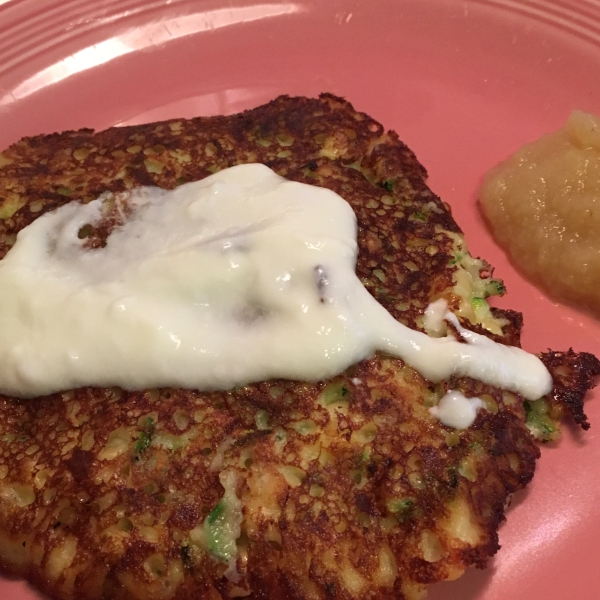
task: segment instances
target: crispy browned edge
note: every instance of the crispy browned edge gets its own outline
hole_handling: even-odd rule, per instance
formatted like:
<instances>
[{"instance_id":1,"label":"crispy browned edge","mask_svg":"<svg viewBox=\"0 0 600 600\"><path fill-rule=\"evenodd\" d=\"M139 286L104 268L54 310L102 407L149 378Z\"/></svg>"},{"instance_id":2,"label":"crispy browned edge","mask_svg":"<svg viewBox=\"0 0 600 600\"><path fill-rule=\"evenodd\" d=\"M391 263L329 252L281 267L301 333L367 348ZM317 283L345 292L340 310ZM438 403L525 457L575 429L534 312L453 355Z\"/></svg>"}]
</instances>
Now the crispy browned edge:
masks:
<instances>
[{"instance_id":1,"label":"crispy browned edge","mask_svg":"<svg viewBox=\"0 0 600 600\"><path fill-rule=\"evenodd\" d=\"M571 414L575 422L584 430L588 430L591 426L583 409L583 402L585 395L595 384L595 380L600 374L600 364L598 360L593 354L585 352L577 353L570 349L566 352L550 351L542 353L540 357L552 375L554 385L550 397L553 402Z\"/></svg>"},{"instance_id":2,"label":"crispy browned edge","mask_svg":"<svg viewBox=\"0 0 600 600\"><path fill-rule=\"evenodd\" d=\"M437 229L460 232L448 209L425 185L426 172L393 131L385 133L381 125L340 98L325 94L318 99L281 97L264 106L230 117L201 118L107 130L96 134L89 130L23 139L2 154L13 162L0 169L0 188L6 199L22 198L23 206L10 218L0 223L0 257L7 251L16 232L44 212L75 198L86 200L106 191L118 192L137 185L157 185L167 188L208 175L210 167L223 168L241 162L263 162L290 179L323 185L341 194L354 207L359 223L359 253L357 273L369 290L394 316L412 327L431 299L452 284L451 244ZM508 495L525 486L531 479L539 451L525 427L522 407L504 407L496 413L482 412L473 428L463 435L453 454L437 451L425 442L447 434L417 420L418 437L407 437L389 431L384 434L399 445L409 439L415 443L425 468L437 483L434 490L419 495L423 524L432 526L445 512L444 504L458 489L471 497L470 503L487 534L485 543L459 552L461 562L482 567L498 548L497 526L504 518L504 504ZM275 401L269 393L273 386L284 385L295 398L297 412L311 414L320 387L274 382L254 385L235 392L202 395L192 391L172 390L162 400L160 411L166 418L177 406L190 410L199 399L217 412L213 424L228 436L252 426L254 409L266 410L274 422L284 424L292 420L291 409ZM542 357L555 377L552 401L571 412L582 426L588 426L583 413L583 397L599 370L595 357L551 351ZM386 369L401 370L402 362L377 357L357 366L341 378L348 383L353 376L376 382L381 392L375 402L372 394L355 392L353 409L365 415L408 414L399 390L382 376ZM90 414L100 440L125 418L110 407L133 406L142 411L156 408L142 392L124 392L115 404L111 390L77 389L74 397ZM66 418L71 401L56 395L29 402L2 399L3 420L17 430L39 431L45 440L52 430L36 416L40 410ZM389 470L396 461L405 460L397 450L368 465L375 485L360 494L352 492L341 472L329 483L344 493L348 503L374 516L383 514L379 487L385 488ZM272 568L277 561L274 549L256 539L254 562L247 575L255 588L269 591L271 598L302 598L302 592L291 582L274 575ZM183 526L197 520L203 506L212 506L219 499L220 487L213 473L197 472L201 490L195 503L181 505L172 518L172 525ZM93 454L75 449L60 467L68 493L71 486L88 489L90 471L97 460ZM454 480L457 461L467 456L473 443L481 444L488 456L479 468L481 477L492 482L482 486ZM400 575L427 584L444 577L444 569L415 557L407 558ZM312 551L315 535L330 535L316 525L296 530L291 523L286 524L297 553ZM452 379L444 385L476 395L490 394L501 404L502 392L468 379ZM513 311L496 311L511 322L502 341L518 345L522 317ZM402 216L393 216L390 210L381 215L382 184L393 181L392 206L408 208ZM133 544L126 558L112 569L136 569L147 547ZM29 526L28 515L11 520L2 519L2 529L15 533ZM33 569L28 575L46 592L58 594L58 588ZM135 484L129 493L139 510L151 510L153 499L137 495ZM424 246L412 246L409 241L436 239L437 251L433 257ZM315 572L316 579L325 591L336 589L330 575ZM179 482L183 466L174 458L174 481ZM75 523L70 532L86 535L84 521ZM277 142L277 135L294 137L292 147ZM415 522L402 525L403 535L410 537ZM200 574L208 580L215 576L204 563ZM518 455L519 468L515 471L506 459ZM259 434L252 442L268 457ZM340 450L340 464L351 464L353 460ZM351 423L345 424L348 437L354 429ZM395 598L403 598L402 589L395 589ZM215 580L221 594L228 590ZM242 436L240 446L253 440ZM366 206L372 200L378 203L377 208ZM360 161L360 171L349 166ZM193 597L193 589L180 597ZM414 216L426 213L426 221ZM427 210L430 203L440 211ZM370 590L368 598L380 597ZM277 156L289 149L290 156ZM44 451L51 455L51 442ZM417 377L418 386L428 386Z\"/></svg>"}]
</instances>

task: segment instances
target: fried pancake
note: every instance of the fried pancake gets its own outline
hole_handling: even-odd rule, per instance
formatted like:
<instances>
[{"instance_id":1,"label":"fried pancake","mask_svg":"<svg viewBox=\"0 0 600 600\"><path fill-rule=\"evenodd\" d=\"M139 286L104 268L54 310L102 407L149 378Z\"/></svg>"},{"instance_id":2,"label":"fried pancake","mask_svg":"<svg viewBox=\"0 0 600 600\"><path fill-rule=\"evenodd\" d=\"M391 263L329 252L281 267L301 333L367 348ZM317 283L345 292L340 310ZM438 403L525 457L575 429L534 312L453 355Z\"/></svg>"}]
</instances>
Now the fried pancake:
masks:
<instances>
[{"instance_id":1,"label":"fried pancake","mask_svg":"<svg viewBox=\"0 0 600 600\"><path fill-rule=\"evenodd\" d=\"M553 375L554 388L550 396L528 403L520 395L460 377L432 385L401 360L377 354L327 382L267 381L226 392L203 393L183 389L137 390L85 388L30 400L0 397L0 563L5 572L23 576L52 597L63 599L226 599L240 597L300 600L422 598L429 583L459 577L470 564L482 567L499 548L497 532L508 497L531 481L539 451L536 441L557 439L561 418L570 415L587 429L582 399L600 370L596 357L572 352L548 352L541 357ZM337 192L351 204L359 223L357 273L371 294L399 321L422 331L424 310L433 299L445 298L464 326L506 344L519 345L521 314L489 308L483 298L504 290L486 263L470 256L448 207L425 186L426 171L396 135L334 95L317 99L283 97L239 115L173 121L95 132L87 130L23 139L0 155L0 258L14 245L16 234L38 216L73 199L85 202L107 191L115 194L143 184L171 188L239 163L262 162L289 179L324 186ZM486 405L470 429L456 430L443 426L429 411L449 389L480 397ZM110 211L101 225L87 231L89 247L102 247L119 219Z\"/></svg>"}]
</instances>

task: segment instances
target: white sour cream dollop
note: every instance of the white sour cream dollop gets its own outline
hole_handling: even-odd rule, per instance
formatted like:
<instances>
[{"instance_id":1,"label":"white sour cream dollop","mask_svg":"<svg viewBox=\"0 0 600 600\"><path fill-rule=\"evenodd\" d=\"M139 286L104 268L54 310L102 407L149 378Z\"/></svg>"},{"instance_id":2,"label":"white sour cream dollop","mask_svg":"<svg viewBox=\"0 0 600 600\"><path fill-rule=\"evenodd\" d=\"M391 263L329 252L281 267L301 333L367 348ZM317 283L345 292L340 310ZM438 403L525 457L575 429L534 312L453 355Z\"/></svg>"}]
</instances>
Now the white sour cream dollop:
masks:
<instances>
[{"instance_id":1,"label":"white sour cream dollop","mask_svg":"<svg viewBox=\"0 0 600 600\"><path fill-rule=\"evenodd\" d=\"M89 249L78 235L83 226L101 221L103 197L84 205L74 201L42 216L20 232L17 241L0 265L0 393L28 397L84 386L118 386L128 389L172 386L205 390L224 389L272 378L313 381L329 378L380 350L402 358L432 382L454 375L466 375L537 399L551 389L551 377L538 358L519 349L500 345L483 336L462 329L463 343L450 336L434 338L401 325L368 293L355 274L357 250L355 216L349 204L331 190L284 180L262 164L239 165L169 191L147 186L130 191L131 214L108 238L105 248Z\"/></svg>"}]
</instances>

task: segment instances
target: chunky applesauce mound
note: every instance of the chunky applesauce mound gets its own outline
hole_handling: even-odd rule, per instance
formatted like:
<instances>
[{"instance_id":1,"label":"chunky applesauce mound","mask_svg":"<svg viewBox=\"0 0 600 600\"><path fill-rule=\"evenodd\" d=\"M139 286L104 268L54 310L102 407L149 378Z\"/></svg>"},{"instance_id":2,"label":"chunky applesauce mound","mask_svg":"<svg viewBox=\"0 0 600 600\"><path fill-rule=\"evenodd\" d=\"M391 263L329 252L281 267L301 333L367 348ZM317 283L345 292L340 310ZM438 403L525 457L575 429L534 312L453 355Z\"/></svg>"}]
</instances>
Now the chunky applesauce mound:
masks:
<instances>
[{"instance_id":1,"label":"chunky applesauce mound","mask_svg":"<svg viewBox=\"0 0 600 600\"><path fill-rule=\"evenodd\" d=\"M600 118L574 110L563 128L519 149L513 156L490 171L485 178L480 193L480 201L483 212L496 238L519 268L554 298L582 306L600 316Z\"/></svg>"}]
</instances>

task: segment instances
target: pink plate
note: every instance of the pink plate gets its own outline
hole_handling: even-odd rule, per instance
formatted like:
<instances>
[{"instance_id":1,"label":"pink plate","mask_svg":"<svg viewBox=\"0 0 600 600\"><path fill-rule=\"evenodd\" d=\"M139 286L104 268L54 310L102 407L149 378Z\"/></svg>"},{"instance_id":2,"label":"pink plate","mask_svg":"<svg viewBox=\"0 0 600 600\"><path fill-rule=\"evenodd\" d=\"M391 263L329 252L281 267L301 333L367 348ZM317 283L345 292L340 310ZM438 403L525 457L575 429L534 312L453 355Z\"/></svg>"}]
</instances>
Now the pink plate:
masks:
<instances>
[{"instance_id":1,"label":"pink plate","mask_svg":"<svg viewBox=\"0 0 600 600\"><path fill-rule=\"evenodd\" d=\"M227 113L261 104L282 93L312 95L326 90L346 97L356 106L397 131L428 168L432 188L452 205L473 252L495 264L511 293L499 303L525 312L524 346L532 351L569 348L600 353L600 323L576 310L555 304L519 276L487 233L476 207L476 191L484 172L525 142L560 126L574 107L600 114L600 6L597 0L169 0L0 0L0 148L23 136L84 127L100 128L174 117ZM458 581L432 586L429 600L597 600L600 596L600 575L596 552L600 526L600 436L600 403L596 394L587 407L593 429L585 435L568 428L558 446L544 448L533 485L516 499L501 532L502 549L486 571L471 571ZM21 582L0 580L0 598L19 600L40 598Z\"/></svg>"}]
</instances>

